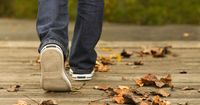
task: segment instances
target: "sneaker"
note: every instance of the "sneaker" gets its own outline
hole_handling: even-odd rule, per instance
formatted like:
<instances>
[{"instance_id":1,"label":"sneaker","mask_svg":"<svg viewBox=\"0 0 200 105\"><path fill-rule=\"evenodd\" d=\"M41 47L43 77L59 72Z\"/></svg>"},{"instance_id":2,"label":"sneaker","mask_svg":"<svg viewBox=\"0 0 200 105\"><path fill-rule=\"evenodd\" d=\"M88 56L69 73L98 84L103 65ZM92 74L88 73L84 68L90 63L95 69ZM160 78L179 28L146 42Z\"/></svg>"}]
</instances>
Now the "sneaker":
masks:
<instances>
[{"instance_id":1,"label":"sneaker","mask_svg":"<svg viewBox=\"0 0 200 105\"><path fill-rule=\"evenodd\" d=\"M51 91L70 91L72 87L70 82L65 71L64 64L64 58L62 50L58 45L53 44L49 44L42 49L40 57L41 63L41 86L44 90Z\"/></svg>"},{"instance_id":2,"label":"sneaker","mask_svg":"<svg viewBox=\"0 0 200 105\"><path fill-rule=\"evenodd\" d=\"M89 74L74 74L72 68L71 70L70 68L69 73L72 77L73 80L80 81L84 81L91 80L94 74L94 70Z\"/></svg>"}]
</instances>

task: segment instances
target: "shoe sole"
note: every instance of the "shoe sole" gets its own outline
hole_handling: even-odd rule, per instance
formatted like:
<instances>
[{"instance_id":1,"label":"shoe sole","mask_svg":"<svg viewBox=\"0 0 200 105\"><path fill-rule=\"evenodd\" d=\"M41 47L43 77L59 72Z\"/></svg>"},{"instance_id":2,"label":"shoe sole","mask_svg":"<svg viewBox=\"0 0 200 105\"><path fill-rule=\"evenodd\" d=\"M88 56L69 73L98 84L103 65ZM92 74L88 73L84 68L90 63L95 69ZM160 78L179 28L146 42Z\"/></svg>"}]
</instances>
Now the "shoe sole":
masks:
<instances>
[{"instance_id":1,"label":"shoe sole","mask_svg":"<svg viewBox=\"0 0 200 105\"><path fill-rule=\"evenodd\" d=\"M41 86L44 90L49 91L71 91L71 84L68 78L67 77L66 72L65 74L64 63L63 56L61 52L59 52L59 50L55 48L45 48L41 55Z\"/></svg>"}]
</instances>

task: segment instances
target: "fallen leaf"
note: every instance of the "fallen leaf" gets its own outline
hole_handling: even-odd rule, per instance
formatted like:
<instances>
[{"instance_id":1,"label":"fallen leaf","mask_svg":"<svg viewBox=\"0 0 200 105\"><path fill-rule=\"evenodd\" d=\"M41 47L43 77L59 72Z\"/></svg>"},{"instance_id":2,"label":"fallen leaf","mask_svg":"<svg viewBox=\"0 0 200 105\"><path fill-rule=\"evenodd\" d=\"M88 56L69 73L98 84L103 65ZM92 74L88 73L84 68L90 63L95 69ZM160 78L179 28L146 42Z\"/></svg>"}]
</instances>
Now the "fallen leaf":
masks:
<instances>
[{"instance_id":1,"label":"fallen leaf","mask_svg":"<svg viewBox=\"0 0 200 105\"><path fill-rule=\"evenodd\" d=\"M124 104L125 102L124 98L122 97L124 96L114 96L113 99L113 101L117 103L118 104Z\"/></svg>"},{"instance_id":2,"label":"fallen leaf","mask_svg":"<svg viewBox=\"0 0 200 105\"><path fill-rule=\"evenodd\" d=\"M21 86L19 85L12 85L6 90L9 92L15 92L19 91L19 90Z\"/></svg>"},{"instance_id":3,"label":"fallen leaf","mask_svg":"<svg viewBox=\"0 0 200 105\"><path fill-rule=\"evenodd\" d=\"M139 104L142 105L151 105L147 103L148 102L143 101Z\"/></svg>"},{"instance_id":4,"label":"fallen leaf","mask_svg":"<svg viewBox=\"0 0 200 105\"><path fill-rule=\"evenodd\" d=\"M108 85L97 85L99 86L95 86L94 89L106 91L107 90L110 88Z\"/></svg>"},{"instance_id":5,"label":"fallen leaf","mask_svg":"<svg viewBox=\"0 0 200 105\"><path fill-rule=\"evenodd\" d=\"M143 90L138 89L134 89L133 92L135 94L139 96L143 96L141 97L145 98L149 97L150 93L149 95L149 92L145 91L142 89Z\"/></svg>"},{"instance_id":6,"label":"fallen leaf","mask_svg":"<svg viewBox=\"0 0 200 105\"><path fill-rule=\"evenodd\" d=\"M166 75L159 80L164 83L165 83L165 86L174 87L172 84L172 79L170 74L168 74Z\"/></svg>"},{"instance_id":7,"label":"fallen leaf","mask_svg":"<svg viewBox=\"0 0 200 105\"><path fill-rule=\"evenodd\" d=\"M134 61L134 65L143 65L145 64L141 61Z\"/></svg>"},{"instance_id":8,"label":"fallen leaf","mask_svg":"<svg viewBox=\"0 0 200 105\"><path fill-rule=\"evenodd\" d=\"M129 66L133 66L134 64L134 62L126 62L125 64Z\"/></svg>"},{"instance_id":9,"label":"fallen leaf","mask_svg":"<svg viewBox=\"0 0 200 105\"><path fill-rule=\"evenodd\" d=\"M103 64L104 65L113 65L115 63L110 59L112 58L108 57L99 56L97 59L98 62Z\"/></svg>"},{"instance_id":10,"label":"fallen leaf","mask_svg":"<svg viewBox=\"0 0 200 105\"><path fill-rule=\"evenodd\" d=\"M180 71L182 72L178 72L181 74L187 74L187 71Z\"/></svg>"},{"instance_id":11,"label":"fallen leaf","mask_svg":"<svg viewBox=\"0 0 200 105\"><path fill-rule=\"evenodd\" d=\"M144 84L142 80L140 79L135 79L136 86L137 85L141 87L145 85Z\"/></svg>"},{"instance_id":12,"label":"fallen leaf","mask_svg":"<svg viewBox=\"0 0 200 105\"><path fill-rule=\"evenodd\" d=\"M12 104L15 105L31 105L26 102L27 101L20 100L18 100L17 104Z\"/></svg>"},{"instance_id":13,"label":"fallen leaf","mask_svg":"<svg viewBox=\"0 0 200 105\"><path fill-rule=\"evenodd\" d=\"M158 93L162 96L165 97L171 96L170 95L170 94L164 90L163 89L159 89Z\"/></svg>"},{"instance_id":14,"label":"fallen leaf","mask_svg":"<svg viewBox=\"0 0 200 105\"><path fill-rule=\"evenodd\" d=\"M160 88L166 86L168 86L173 87L172 82L171 75L169 74L159 79L154 75L152 74L148 74L146 75L140 79L135 79L136 86L137 85L141 87L144 86L155 86Z\"/></svg>"},{"instance_id":15,"label":"fallen leaf","mask_svg":"<svg viewBox=\"0 0 200 105\"><path fill-rule=\"evenodd\" d=\"M177 103L177 105L189 105L188 102L184 102L182 103Z\"/></svg>"},{"instance_id":16,"label":"fallen leaf","mask_svg":"<svg viewBox=\"0 0 200 105\"><path fill-rule=\"evenodd\" d=\"M41 101L39 105L57 105L59 104L55 101L57 100L51 100L53 99L49 100L45 100Z\"/></svg>"},{"instance_id":17,"label":"fallen leaf","mask_svg":"<svg viewBox=\"0 0 200 105\"><path fill-rule=\"evenodd\" d=\"M140 97L136 96L131 93L127 93L129 94L124 94L123 97L125 101L124 105L125 104L132 104L133 105L138 104L142 101Z\"/></svg>"},{"instance_id":18,"label":"fallen leaf","mask_svg":"<svg viewBox=\"0 0 200 105\"><path fill-rule=\"evenodd\" d=\"M109 52L113 50L110 48L99 48L103 51Z\"/></svg>"},{"instance_id":19,"label":"fallen leaf","mask_svg":"<svg viewBox=\"0 0 200 105\"><path fill-rule=\"evenodd\" d=\"M121 62L122 60L122 56L119 54L111 54L110 57L110 59L116 59L117 62Z\"/></svg>"},{"instance_id":20,"label":"fallen leaf","mask_svg":"<svg viewBox=\"0 0 200 105\"><path fill-rule=\"evenodd\" d=\"M121 53L121 56L124 58L130 58L133 54L134 53L128 52L124 49L123 50Z\"/></svg>"},{"instance_id":21,"label":"fallen leaf","mask_svg":"<svg viewBox=\"0 0 200 105\"><path fill-rule=\"evenodd\" d=\"M165 86L165 82L164 84L163 82L158 80L159 81L155 81L155 85L160 88L164 86Z\"/></svg>"},{"instance_id":22,"label":"fallen leaf","mask_svg":"<svg viewBox=\"0 0 200 105\"><path fill-rule=\"evenodd\" d=\"M158 95L162 97L166 97L170 96L170 94L164 90L162 89L157 90L159 91L152 91L151 94L154 95Z\"/></svg>"},{"instance_id":23,"label":"fallen leaf","mask_svg":"<svg viewBox=\"0 0 200 105\"><path fill-rule=\"evenodd\" d=\"M157 58L158 57L166 57L164 56L171 53L169 50L169 48L172 48L172 46L166 46L164 47L143 47L143 50L141 52L144 54L152 55L152 56Z\"/></svg>"},{"instance_id":24,"label":"fallen leaf","mask_svg":"<svg viewBox=\"0 0 200 105\"><path fill-rule=\"evenodd\" d=\"M115 95L119 96L123 96L123 95L128 93L132 93L130 89L125 89L127 88L123 89L117 88L118 89L114 89Z\"/></svg>"},{"instance_id":25,"label":"fallen leaf","mask_svg":"<svg viewBox=\"0 0 200 105\"><path fill-rule=\"evenodd\" d=\"M170 105L172 104L168 101L166 101L159 98L161 97L157 96L154 96L153 99L152 105Z\"/></svg>"},{"instance_id":26,"label":"fallen leaf","mask_svg":"<svg viewBox=\"0 0 200 105\"><path fill-rule=\"evenodd\" d=\"M145 75L142 79L141 77L141 81L145 84L144 85L148 86L151 85L155 85L155 82L159 80L158 79L155 75L151 74L149 74Z\"/></svg>"},{"instance_id":27,"label":"fallen leaf","mask_svg":"<svg viewBox=\"0 0 200 105\"><path fill-rule=\"evenodd\" d=\"M108 66L106 65L104 65L100 63L98 65L98 62L95 66L95 71L98 72L108 72L110 70Z\"/></svg>"},{"instance_id":28,"label":"fallen leaf","mask_svg":"<svg viewBox=\"0 0 200 105\"><path fill-rule=\"evenodd\" d=\"M187 86L183 88L181 89L183 90L194 90L194 88Z\"/></svg>"}]
</instances>

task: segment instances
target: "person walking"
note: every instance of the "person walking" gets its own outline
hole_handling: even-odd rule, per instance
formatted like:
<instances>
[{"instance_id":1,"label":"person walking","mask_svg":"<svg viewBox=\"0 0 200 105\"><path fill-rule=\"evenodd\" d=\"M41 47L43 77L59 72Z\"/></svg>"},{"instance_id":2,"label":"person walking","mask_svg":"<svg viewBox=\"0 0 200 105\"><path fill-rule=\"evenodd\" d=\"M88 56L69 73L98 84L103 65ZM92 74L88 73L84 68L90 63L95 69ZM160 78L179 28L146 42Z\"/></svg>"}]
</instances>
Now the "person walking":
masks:
<instances>
[{"instance_id":1,"label":"person walking","mask_svg":"<svg viewBox=\"0 0 200 105\"><path fill-rule=\"evenodd\" d=\"M64 67L64 63L68 60L68 56L69 56L70 74L74 80L91 80L94 73L94 68L96 61L97 55L95 49L95 47L100 38L102 30L103 17L104 5L104 0L77 0L78 2L77 14L74 32L72 43L70 50L69 51L68 44L68 25L69 21L68 10L68 0L39 0L38 11L37 24L36 24L38 35L40 39L41 43L38 49L40 54L41 66L41 86L44 90L51 91L71 91L72 86L68 78L69 78L66 72Z\"/></svg>"}]
</instances>

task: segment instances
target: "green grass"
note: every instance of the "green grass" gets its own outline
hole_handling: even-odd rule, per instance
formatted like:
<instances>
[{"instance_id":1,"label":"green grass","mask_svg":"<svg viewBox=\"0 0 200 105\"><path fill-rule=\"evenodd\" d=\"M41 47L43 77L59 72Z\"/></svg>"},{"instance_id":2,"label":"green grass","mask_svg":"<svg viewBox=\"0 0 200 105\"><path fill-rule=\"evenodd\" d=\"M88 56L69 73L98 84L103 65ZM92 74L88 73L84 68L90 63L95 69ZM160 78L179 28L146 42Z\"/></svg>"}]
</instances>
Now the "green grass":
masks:
<instances>
[{"instance_id":1,"label":"green grass","mask_svg":"<svg viewBox=\"0 0 200 105\"><path fill-rule=\"evenodd\" d=\"M105 20L109 22L122 23L141 25L154 25L173 24L200 24L200 1L198 0L105 0ZM9 17L27 19L32 19L36 18L37 14L37 0L1 0L0 3L0 16L3 17ZM69 10L70 20L74 20L76 16L76 7L77 1L75 0L69 0Z\"/></svg>"}]
</instances>

